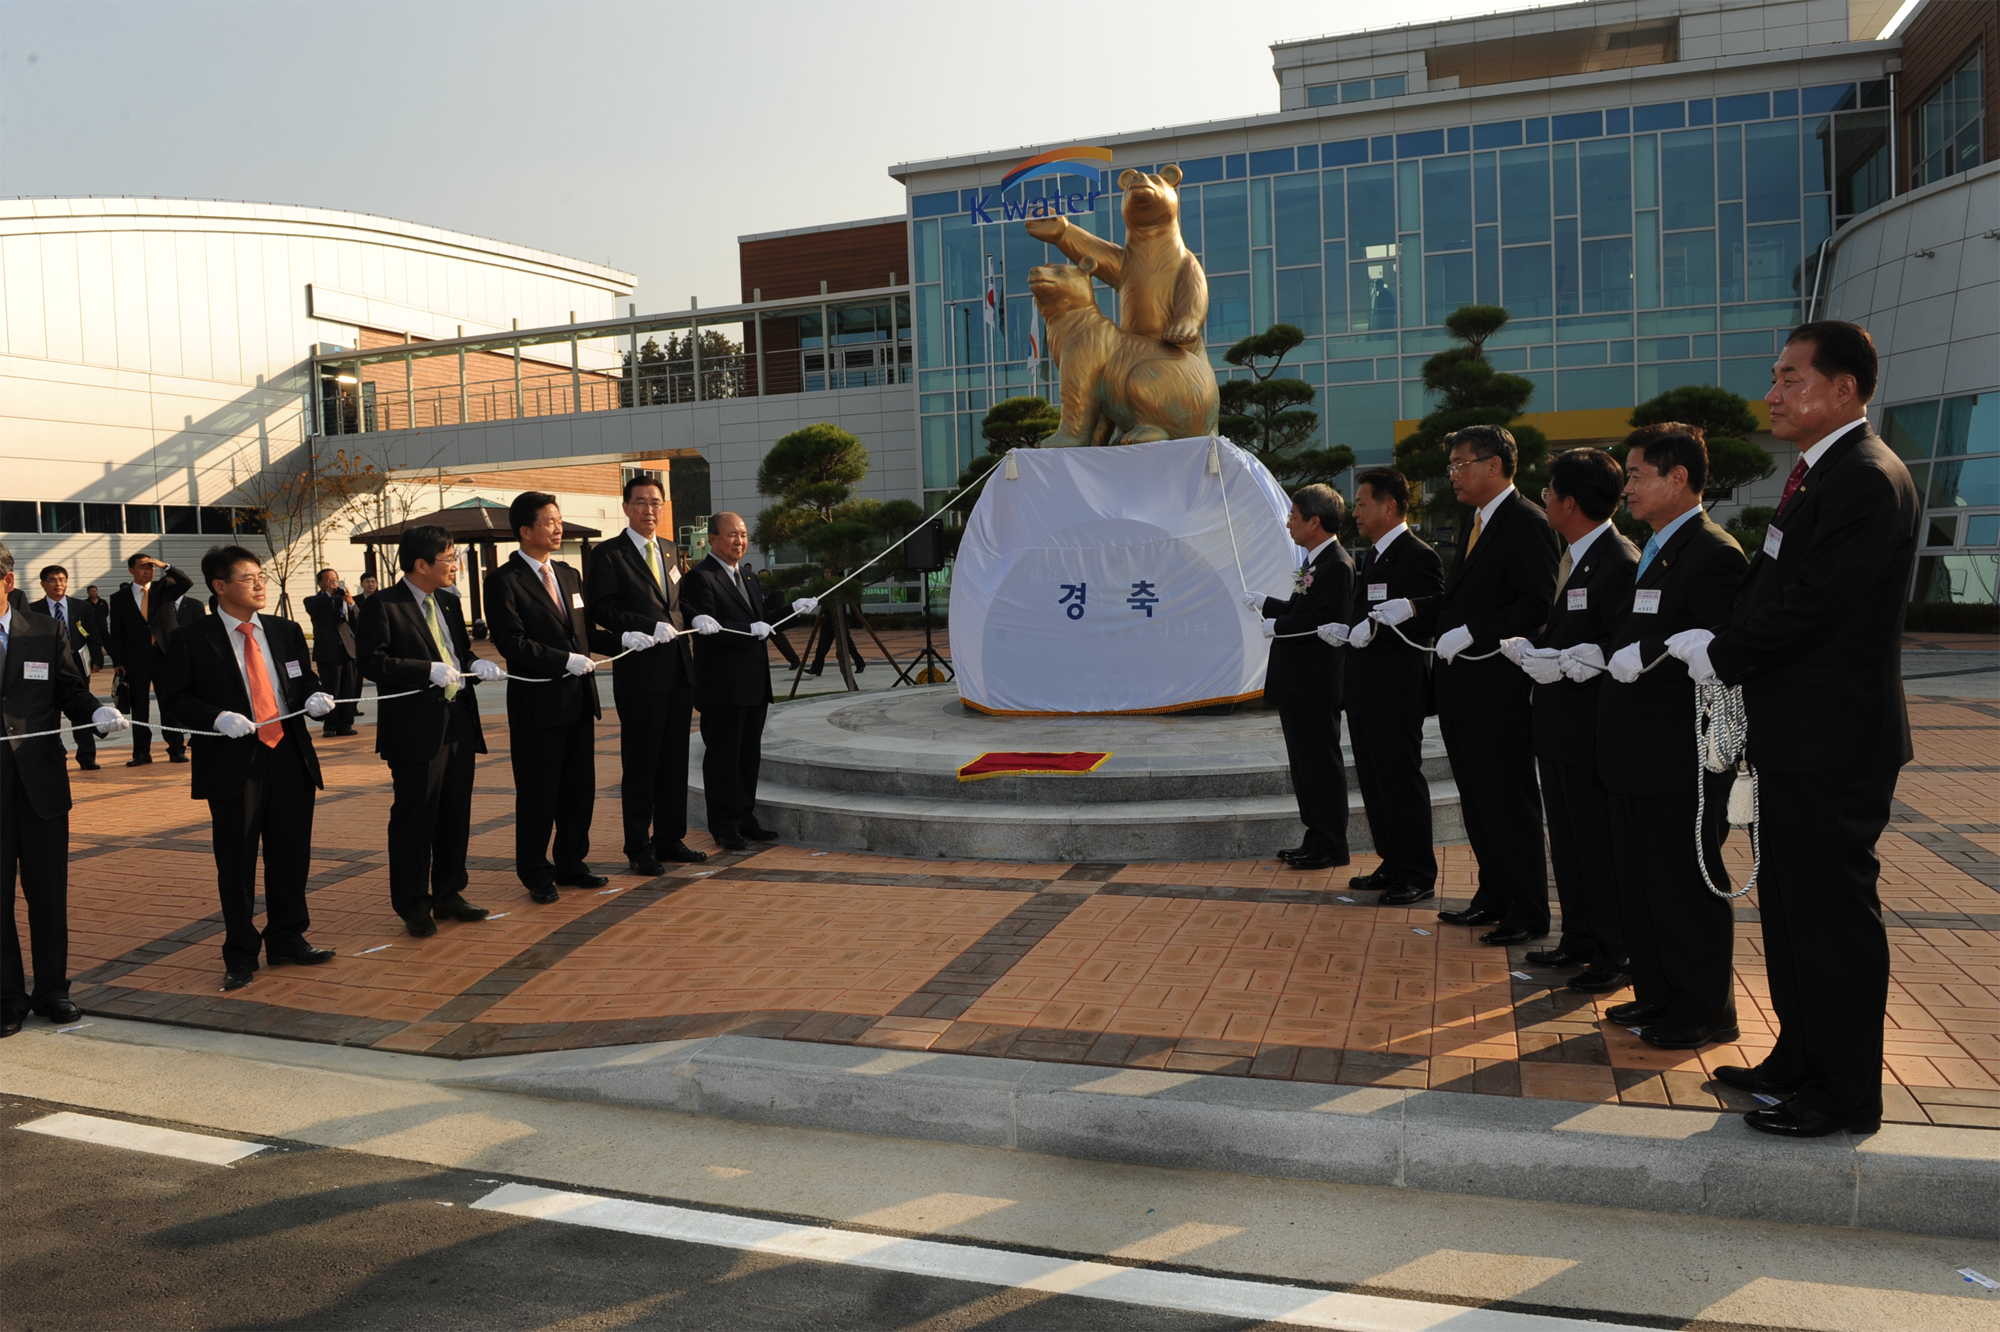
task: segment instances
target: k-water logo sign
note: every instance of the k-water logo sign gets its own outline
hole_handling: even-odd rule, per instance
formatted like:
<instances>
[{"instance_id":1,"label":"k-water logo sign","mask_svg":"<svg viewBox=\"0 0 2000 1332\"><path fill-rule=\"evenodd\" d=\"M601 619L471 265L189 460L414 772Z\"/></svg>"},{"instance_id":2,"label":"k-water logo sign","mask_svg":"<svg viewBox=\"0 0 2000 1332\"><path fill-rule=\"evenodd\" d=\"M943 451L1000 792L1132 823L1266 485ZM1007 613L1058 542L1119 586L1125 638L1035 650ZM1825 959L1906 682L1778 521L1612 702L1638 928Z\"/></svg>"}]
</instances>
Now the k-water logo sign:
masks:
<instances>
[{"instance_id":1,"label":"k-water logo sign","mask_svg":"<svg viewBox=\"0 0 2000 1332\"><path fill-rule=\"evenodd\" d=\"M1020 163L1001 179L999 190L1003 194L1017 184L1037 178L1081 174L1093 180L1110 165L1113 155L1110 149L1098 146L1074 145L1045 152ZM1008 221L1094 212L1097 201L1105 192L1093 184L1086 193L1039 198L1019 202L1003 201L1001 205L1002 219ZM968 206L974 220L984 223L993 223L991 196L982 194Z\"/></svg>"}]
</instances>

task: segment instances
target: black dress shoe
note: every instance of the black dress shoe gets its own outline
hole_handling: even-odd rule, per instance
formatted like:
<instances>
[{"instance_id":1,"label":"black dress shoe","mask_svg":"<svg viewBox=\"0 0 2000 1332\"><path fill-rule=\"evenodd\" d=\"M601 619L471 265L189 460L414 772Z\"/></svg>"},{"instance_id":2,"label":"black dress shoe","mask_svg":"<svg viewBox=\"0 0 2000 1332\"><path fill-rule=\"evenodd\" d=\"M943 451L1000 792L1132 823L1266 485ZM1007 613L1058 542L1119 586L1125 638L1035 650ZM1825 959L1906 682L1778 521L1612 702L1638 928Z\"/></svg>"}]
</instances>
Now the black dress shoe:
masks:
<instances>
[{"instance_id":1,"label":"black dress shoe","mask_svg":"<svg viewBox=\"0 0 2000 1332\"><path fill-rule=\"evenodd\" d=\"M94 771L99 770L100 766L97 762L83 762L79 761L78 768L85 771Z\"/></svg>"},{"instance_id":2,"label":"black dress shoe","mask_svg":"<svg viewBox=\"0 0 2000 1332\"><path fill-rule=\"evenodd\" d=\"M539 904L550 904L559 900L560 895L556 886L553 882L541 882L527 885L531 900Z\"/></svg>"},{"instance_id":3,"label":"black dress shoe","mask_svg":"<svg viewBox=\"0 0 2000 1332\"><path fill-rule=\"evenodd\" d=\"M83 1014L79 1007L65 994L46 1001L34 1011L56 1025L67 1025L82 1020Z\"/></svg>"},{"instance_id":4,"label":"black dress shoe","mask_svg":"<svg viewBox=\"0 0 2000 1332\"><path fill-rule=\"evenodd\" d=\"M1379 869L1368 874L1351 877L1348 885L1351 890L1369 892L1392 890L1400 886L1397 880L1392 876L1386 875Z\"/></svg>"},{"instance_id":5,"label":"black dress shoe","mask_svg":"<svg viewBox=\"0 0 2000 1332\"><path fill-rule=\"evenodd\" d=\"M292 964L306 966L323 964L335 957L335 950L315 947L302 940L294 947L282 950L266 949L267 964L274 965Z\"/></svg>"},{"instance_id":6,"label":"black dress shoe","mask_svg":"<svg viewBox=\"0 0 2000 1332\"><path fill-rule=\"evenodd\" d=\"M1559 947L1554 949L1533 950L1527 953L1524 960L1530 965L1557 969L1588 966L1589 958L1585 955L1570 952Z\"/></svg>"},{"instance_id":7,"label":"black dress shoe","mask_svg":"<svg viewBox=\"0 0 2000 1332\"><path fill-rule=\"evenodd\" d=\"M712 833L719 847L727 851L741 851L747 849L748 843L745 837L740 834L732 832Z\"/></svg>"},{"instance_id":8,"label":"black dress shoe","mask_svg":"<svg viewBox=\"0 0 2000 1332\"><path fill-rule=\"evenodd\" d=\"M1283 861L1289 861L1307 852L1307 847L1301 846L1281 849L1275 852L1275 857Z\"/></svg>"},{"instance_id":9,"label":"black dress shoe","mask_svg":"<svg viewBox=\"0 0 2000 1332\"><path fill-rule=\"evenodd\" d=\"M585 868L568 874L558 874L554 882L557 886L590 889L601 888L609 884L609 877L597 874Z\"/></svg>"},{"instance_id":10,"label":"black dress shoe","mask_svg":"<svg viewBox=\"0 0 2000 1332\"><path fill-rule=\"evenodd\" d=\"M1713 1043L1728 1043L1739 1039L1740 1033L1736 1020L1733 1016L1701 1023L1679 1026L1653 1025L1644 1027L1639 1034L1641 1040L1657 1048L1673 1050L1689 1050Z\"/></svg>"},{"instance_id":11,"label":"black dress shoe","mask_svg":"<svg viewBox=\"0 0 2000 1332\"><path fill-rule=\"evenodd\" d=\"M1316 852L1292 857L1285 862L1292 870L1311 871L1342 866L1350 863L1350 857L1346 853L1324 852Z\"/></svg>"},{"instance_id":12,"label":"black dress shoe","mask_svg":"<svg viewBox=\"0 0 2000 1332\"><path fill-rule=\"evenodd\" d=\"M1601 970L1594 968L1587 968L1567 981L1567 988L1576 992L1588 994L1598 994L1615 992L1626 984L1625 973L1613 970Z\"/></svg>"},{"instance_id":13,"label":"black dress shoe","mask_svg":"<svg viewBox=\"0 0 2000 1332\"><path fill-rule=\"evenodd\" d=\"M406 919L405 923L408 934L414 937L422 938L437 934L437 926L428 914L421 914Z\"/></svg>"},{"instance_id":14,"label":"black dress shoe","mask_svg":"<svg viewBox=\"0 0 2000 1332\"><path fill-rule=\"evenodd\" d=\"M128 767L147 766L151 765L154 761L150 758L136 758L127 761L124 766Z\"/></svg>"},{"instance_id":15,"label":"black dress shoe","mask_svg":"<svg viewBox=\"0 0 2000 1332\"><path fill-rule=\"evenodd\" d=\"M184 764L189 762L188 756L184 753L170 753L169 758L170 762L176 764Z\"/></svg>"},{"instance_id":16,"label":"black dress shoe","mask_svg":"<svg viewBox=\"0 0 2000 1332\"><path fill-rule=\"evenodd\" d=\"M681 863L704 863L708 858L707 853L688 847L684 841L679 841L657 854L660 860Z\"/></svg>"},{"instance_id":17,"label":"black dress shoe","mask_svg":"<svg viewBox=\"0 0 2000 1332\"><path fill-rule=\"evenodd\" d=\"M748 841L765 842L774 842L778 840L778 836L753 821L743 828L743 835Z\"/></svg>"},{"instance_id":18,"label":"black dress shoe","mask_svg":"<svg viewBox=\"0 0 2000 1332\"><path fill-rule=\"evenodd\" d=\"M1502 947L1515 945L1546 936L1547 931L1532 932L1522 927L1501 925L1480 936L1480 942L1492 946Z\"/></svg>"},{"instance_id":19,"label":"black dress shoe","mask_svg":"<svg viewBox=\"0 0 2000 1332\"><path fill-rule=\"evenodd\" d=\"M251 983L256 974L254 970L226 972L221 987L225 991L240 989Z\"/></svg>"},{"instance_id":20,"label":"black dress shoe","mask_svg":"<svg viewBox=\"0 0 2000 1332\"><path fill-rule=\"evenodd\" d=\"M1842 1131L1854 1133L1873 1133L1879 1131L1881 1124L1880 1115L1852 1117L1827 1114L1810 1108L1800 1107L1796 1099L1777 1106L1751 1111L1745 1115L1745 1122L1751 1128L1777 1136L1795 1138L1818 1138Z\"/></svg>"},{"instance_id":21,"label":"black dress shoe","mask_svg":"<svg viewBox=\"0 0 2000 1332\"><path fill-rule=\"evenodd\" d=\"M1473 926L1496 924L1501 920L1501 913L1495 910L1482 908L1469 908L1462 910L1449 910L1437 912L1438 918L1444 924L1464 926Z\"/></svg>"},{"instance_id":22,"label":"black dress shoe","mask_svg":"<svg viewBox=\"0 0 2000 1332\"><path fill-rule=\"evenodd\" d=\"M1393 907L1406 906L1432 898L1436 895L1434 886L1429 884L1397 883L1386 887L1378 899L1378 905Z\"/></svg>"},{"instance_id":23,"label":"black dress shoe","mask_svg":"<svg viewBox=\"0 0 2000 1332\"><path fill-rule=\"evenodd\" d=\"M17 1034L21 1031L23 1024L23 1015L8 1015L0 1018L0 1039Z\"/></svg>"},{"instance_id":24,"label":"black dress shoe","mask_svg":"<svg viewBox=\"0 0 2000 1332\"><path fill-rule=\"evenodd\" d=\"M436 919L450 919L463 922L474 922L485 919L489 913L488 909L475 906L467 902L462 895L456 895L448 899L434 901L431 914Z\"/></svg>"},{"instance_id":25,"label":"black dress shoe","mask_svg":"<svg viewBox=\"0 0 2000 1332\"><path fill-rule=\"evenodd\" d=\"M1715 1079L1740 1090L1770 1095L1788 1094L1797 1091L1802 1084L1802 1079L1788 1078L1767 1072L1764 1066L1753 1068L1722 1064L1713 1069L1712 1075Z\"/></svg>"},{"instance_id":26,"label":"black dress shoe","mask_svg":"<svg viewBox=\"0 0 2000 1332\"><path fill-rule=\"evenodd\" d=\"M657 877L665 872L663 863L649 854L643 857L629 859L628 864L628 874L648 878Z\"/></svg>"},{"instance_id":27,"label":"black dress shoe","mask_svg":"<svg viewBox=\"0 0 2000 1332\"><path fill-rule=\"evenodd\" d=\"M1645 1025L1665 1016L1671 1005L1664 1003L1643 1003L1635 1000L1613 1006L1605 1011L1605 1019L1623 1026Z\"/></svg>"}]
</instances>

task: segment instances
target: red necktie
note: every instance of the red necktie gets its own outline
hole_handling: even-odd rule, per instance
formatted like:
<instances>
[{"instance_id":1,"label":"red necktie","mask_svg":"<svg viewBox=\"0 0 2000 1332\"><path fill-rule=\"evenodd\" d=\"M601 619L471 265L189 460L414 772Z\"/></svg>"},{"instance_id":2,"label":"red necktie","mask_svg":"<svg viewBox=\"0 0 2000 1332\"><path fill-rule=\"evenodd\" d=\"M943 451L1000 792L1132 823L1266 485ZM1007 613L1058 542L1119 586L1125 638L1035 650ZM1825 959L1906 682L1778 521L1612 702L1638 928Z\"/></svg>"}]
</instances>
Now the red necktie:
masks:
<instances>
[{"instance_id":1,"label":"red necktie","mask_svg":"<svg viewBox=\"0 0 2000 1332\"><path fill-rule=\"evenodd\" d=\"M245 640L244 655L245 668L253 709L253 719L259 722L257 736L268 747L275 748L283 734L282 723L277 720L279 711L271 685L269 674L251 624L245 622L238 627Z\"/></svg>"},{"instance_id":2,"label":"red necktie","mask_svg":"<svg viewBox=\"0 0 2000 1332\"><path fill-rule=\"evenodd\" d=\"M541 576L545 587L560 612L566 612L563 602L550 566L546 563L541 566Z\"/></svg>"},{"instance_id":3,"label":"red necktie","mask_svg":"<svg viewBox=\"0 0 2000 1332\"><path fill-rule=\"evenodd\" d=\"M1783 489L1778 509L1781 514L1805 478L1809 469L1806 460L1801 456L1790 473Z\"/></svg>"}]
</instances>

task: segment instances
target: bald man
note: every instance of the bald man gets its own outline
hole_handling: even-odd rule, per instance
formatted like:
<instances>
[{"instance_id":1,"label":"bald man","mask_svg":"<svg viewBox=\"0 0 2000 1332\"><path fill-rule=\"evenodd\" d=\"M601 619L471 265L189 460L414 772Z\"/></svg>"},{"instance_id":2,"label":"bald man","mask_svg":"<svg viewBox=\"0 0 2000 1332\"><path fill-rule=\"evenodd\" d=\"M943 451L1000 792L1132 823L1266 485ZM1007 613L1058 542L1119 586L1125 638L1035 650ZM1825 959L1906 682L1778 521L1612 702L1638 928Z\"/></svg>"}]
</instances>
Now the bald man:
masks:
<instances>
[{"instance_id":1,"label":"bald man","mask_svg":"<svg viewBox=\"0 0 2000 1332\"><path fill-rule=\"evenodd\" d=\"M761 735L772 696L766 642L772 632L758 580L743 563L749 544L747 525L738 514L723 511L710 519L710 554L681 580L680 605L695 633L695 698L705 750L703 768L708 828L719 845L728 850L744 850L750 841L774 840L755 819L755 796L761 757Z\"/></svg>"}]
</instances>

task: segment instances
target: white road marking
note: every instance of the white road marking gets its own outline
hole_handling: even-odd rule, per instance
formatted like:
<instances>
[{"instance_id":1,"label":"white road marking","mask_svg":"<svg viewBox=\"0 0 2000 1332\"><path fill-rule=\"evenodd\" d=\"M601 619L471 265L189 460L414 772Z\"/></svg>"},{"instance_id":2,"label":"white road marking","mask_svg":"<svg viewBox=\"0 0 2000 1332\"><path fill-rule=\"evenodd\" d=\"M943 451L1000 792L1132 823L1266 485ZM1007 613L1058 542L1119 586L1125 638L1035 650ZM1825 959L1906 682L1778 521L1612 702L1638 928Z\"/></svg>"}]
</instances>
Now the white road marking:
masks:
<instances>
[{"instance_id":1,"label":"white road marking","mask_svg":"<svg viewBox=\"0 0 2000 1332\"><path fill-rule=\"evenodd\" d=\"M265 1150L265 1145L61 1111L17 1126L24 1131L216 1165L227 1165Z\"/></svg>"},{"instance_id":2,"label":"white road marking","mask_svg":"<svg viewBox=\"0 0 2000 1332\"><path fill-rule=\"evenodd\" d=\"M1152 1270L1018 1253L996 1249L805 1226L508 1183L473 1204L474 1209L698 1244L952 1280L1099 1299L1140 1306L1359 1332L1574 1332L1606 1326L1598 1322L1332 1292L1271 1283Z\"/></svg>"}]
</instances>

